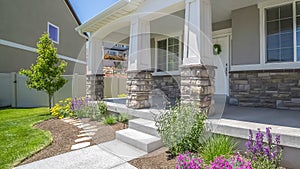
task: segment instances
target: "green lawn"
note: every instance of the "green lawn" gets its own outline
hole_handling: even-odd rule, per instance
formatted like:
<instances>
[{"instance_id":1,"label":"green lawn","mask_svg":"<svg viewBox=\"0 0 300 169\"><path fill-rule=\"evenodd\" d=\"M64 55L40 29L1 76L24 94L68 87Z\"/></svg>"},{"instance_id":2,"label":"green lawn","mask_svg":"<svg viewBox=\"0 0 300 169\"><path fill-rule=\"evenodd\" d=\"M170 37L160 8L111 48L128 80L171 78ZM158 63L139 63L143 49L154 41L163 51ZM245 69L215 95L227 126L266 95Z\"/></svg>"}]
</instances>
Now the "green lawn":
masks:
<instances>
[{"instance_id":1,"label":"green lawn","mask_svg":"<svg viewBox=\"0 0 300 169\"><path fill-rule=\"evenodd\" d=\"M48 108L31 108L29 109L6 109L0 110L0 168L2 169L11 168L25 158L31 155L35 152L50 144L52 138L50 132L40 130L33 128L33 125L41 121L51 118L49 114Z\"/></svg>"}]
</instances>

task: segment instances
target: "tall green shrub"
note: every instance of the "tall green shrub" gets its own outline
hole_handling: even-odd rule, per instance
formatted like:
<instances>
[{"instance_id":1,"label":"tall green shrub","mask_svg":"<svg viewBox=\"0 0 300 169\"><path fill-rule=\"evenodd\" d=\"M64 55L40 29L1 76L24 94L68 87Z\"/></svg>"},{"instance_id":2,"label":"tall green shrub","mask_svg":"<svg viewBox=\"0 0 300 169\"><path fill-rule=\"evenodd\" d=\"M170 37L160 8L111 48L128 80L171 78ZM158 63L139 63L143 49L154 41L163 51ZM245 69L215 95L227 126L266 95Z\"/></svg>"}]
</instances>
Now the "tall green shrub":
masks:
<instances>
[{"instance_id":1,"label":"tall green shrub","mask_svg":"<svg viewBox=\"0 0 300 169\"><path fill-rule=\"evenodd\" d=\"M196 152L201 143L199 138L204 128L204 124L206 119L206 114L201 112L200 113L200 109L193 105L177 105L173 107L168 111L162 112L160 116L156 120L156 124L158 132L160 135L164 144L168 147L172 155L176 155L183 152L187 151Z\"/></svg>"},{"instance_id":2,"label":"tall green shrub","mask_svg":"<svg viewBox=\"0 0 300 169\"><path fill-rule=\"evenodd\" d=\"M65 68L67 64L66 62L61 60L58 58L56 49L53 44L48 34L43 34L39 40L37 44L37 51L38 55L35 66L32 64L29 69L22 69L19 73L28 77L26 83L29 88L33 88L39 91L44 91L48 94L49 104L49 108L53 107L52 106L51 101L55 92L62 88L67 81L67 80L62 77L62 75L65 71Z\"/></svg>"}]
</instances>

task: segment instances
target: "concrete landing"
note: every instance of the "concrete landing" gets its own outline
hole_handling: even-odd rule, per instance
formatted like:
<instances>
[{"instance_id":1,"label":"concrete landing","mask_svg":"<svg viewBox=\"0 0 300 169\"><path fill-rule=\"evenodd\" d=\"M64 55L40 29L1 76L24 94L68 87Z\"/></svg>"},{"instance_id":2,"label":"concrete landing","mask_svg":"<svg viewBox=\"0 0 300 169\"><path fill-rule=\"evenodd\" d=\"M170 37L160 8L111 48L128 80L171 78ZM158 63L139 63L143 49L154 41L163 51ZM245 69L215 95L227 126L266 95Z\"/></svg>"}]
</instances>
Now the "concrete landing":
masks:
<instances>
[{"instance_id":1,"label":"concrete landing","mask_svg":"<svg viewBox=\"0 0 300 169\"><path fill-rule=\"evenodd\" d=\"M138 169L128 163L123 159L101 148L101 145L96 145L90 147L70 152L38 161L17 167L14 169Z\"/></svg>"}]
</instances>

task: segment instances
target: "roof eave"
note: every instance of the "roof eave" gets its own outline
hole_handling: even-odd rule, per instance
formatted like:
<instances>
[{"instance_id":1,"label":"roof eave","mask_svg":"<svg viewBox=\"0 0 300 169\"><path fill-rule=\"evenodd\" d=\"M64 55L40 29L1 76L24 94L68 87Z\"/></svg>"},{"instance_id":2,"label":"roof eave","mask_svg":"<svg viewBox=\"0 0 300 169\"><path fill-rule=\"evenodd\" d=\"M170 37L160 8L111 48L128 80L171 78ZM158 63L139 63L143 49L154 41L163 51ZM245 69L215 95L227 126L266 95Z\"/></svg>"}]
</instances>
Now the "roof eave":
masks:
<instances>
[{"instance_id":1,"label":"roof eave","mask_svg":"<svg viewBox=\"0 0 300 169\"><path fill-rule=\"evenodd\" d=\"M125 6L130 3L130 0L119 0L108 8L103 11L86 22L79 26L75 28L75 30L82 33L85 32L92 32L88 30L90 29L89 28L97 22L97 21L102 20L113 14L114 12L119 10Z\"/></svg>"}]
</instances>

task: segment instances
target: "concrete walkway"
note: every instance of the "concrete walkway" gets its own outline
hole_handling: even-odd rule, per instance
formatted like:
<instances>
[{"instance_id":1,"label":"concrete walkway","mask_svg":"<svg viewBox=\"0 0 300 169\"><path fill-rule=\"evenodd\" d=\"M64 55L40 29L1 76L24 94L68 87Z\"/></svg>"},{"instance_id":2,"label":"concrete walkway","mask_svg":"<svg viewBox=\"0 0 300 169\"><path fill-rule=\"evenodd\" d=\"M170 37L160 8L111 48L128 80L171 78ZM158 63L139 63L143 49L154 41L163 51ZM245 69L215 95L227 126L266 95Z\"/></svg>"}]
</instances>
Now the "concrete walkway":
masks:
<instances>
[{"instance_id":1,"label":"concrete walkway","mask_svg":"<svg viewBox=\"0 0 300 169\"><path fill-rule=\"evenodd\" d=\"M138 169L126 162L139 157L140 157L148 153L146 153L129 145L128 145L117 140L112 141L108 142L74 151L63 154L38 161L24 165L16 167L15 169Z\"/></svg>"}]
</instances>

